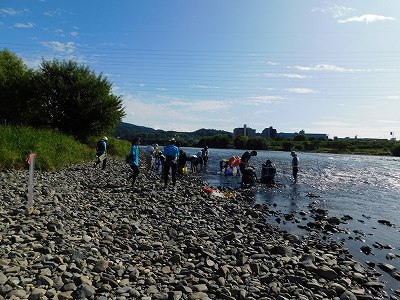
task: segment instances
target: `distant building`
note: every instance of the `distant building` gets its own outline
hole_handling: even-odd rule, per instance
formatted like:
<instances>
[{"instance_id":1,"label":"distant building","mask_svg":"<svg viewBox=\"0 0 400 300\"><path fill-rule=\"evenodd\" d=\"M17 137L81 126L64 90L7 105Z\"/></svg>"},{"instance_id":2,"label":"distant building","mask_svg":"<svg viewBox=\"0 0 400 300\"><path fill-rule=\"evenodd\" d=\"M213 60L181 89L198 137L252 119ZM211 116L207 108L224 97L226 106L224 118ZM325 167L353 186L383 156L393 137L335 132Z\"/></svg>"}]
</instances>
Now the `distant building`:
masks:
<instances>
[{"instance_id":1,"label":"distant building","mask_svg":"<svg viewBox=\"0 0 400 300\"><path fill-rule=\"evenodd\" d=\"M256 136L256 130L249 127L248 128L246 124L245 123L243 128L235 128L233 131L233 138L235 138L239 136L245 136L252 137Z\"/></svg>"},{"instance_id":2,"label":"distant building","mask_svg":"<svg viewBox=\"0 0 400 300\"><path fill-rule=\"evenodd\" d=\"M238 136L259 137L274 139L279 138L288 138L292 139L297 136L299 135L303 135L308 138L314 138L318 140L324 140L328 139L328 135L326 134L314 133L307 133L306 134L304 130L299 131L299 132L287 133L282 132L278 133L276 129L275 129L271 126L267 128L264 129L260 135L260 133L256 133L256 130L249 127L248 128L246 124L241 128L235 128L233 131L233 137L234 139L238 137Z\"/></svg>"},{"instance_id":3,"label":"distant building","mask_svg":"<svg viewBox=\"0 0 400 300\"><path fill-rule=\"evenodd\" d=\"M328 135L327 134L311 133L305 133L305 131L304 130L300 130L302 131L291 133L285 133L281 132L277 134L277 137L282 138L293 138L298 135L303 135L308 138L312 137L316 139L328 139Z\"/></svg>"},{"instance_id":4,"label":"distant building","mask_svg":"<svg viewBox=\"0 0 400 300\"><path fill-rule=\"evenodd\" d=\"M271 126L268 128L266 128L262 131L261 136L265 138L275 139L277 136L277 130L275 129Z\"/></svg>"}]
</instances>

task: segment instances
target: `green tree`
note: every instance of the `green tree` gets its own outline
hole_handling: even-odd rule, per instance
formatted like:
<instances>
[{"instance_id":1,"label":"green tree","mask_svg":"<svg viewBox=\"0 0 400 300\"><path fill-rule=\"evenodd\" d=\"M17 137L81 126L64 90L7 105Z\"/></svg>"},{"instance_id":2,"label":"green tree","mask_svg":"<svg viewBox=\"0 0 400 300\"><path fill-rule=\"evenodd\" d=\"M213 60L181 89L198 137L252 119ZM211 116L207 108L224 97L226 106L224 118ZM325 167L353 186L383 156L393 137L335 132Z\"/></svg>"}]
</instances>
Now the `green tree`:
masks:
<instances>
[{"instance_id":1,"label":"green tree","mask_svg":"<svg viewBox=\"0 0 400 300\"><path fill-rule=\"evenodd\" d=\"M29 105L28 101L29 97L29 89L32 72L25 66L22 60L13 53L6 49L0 51L0 123L17 124L26 124L30 121L28 119Z\"/></svg>"},{"instance_id":2,"label":"green tree","mask_svg":"<svg viewBox=\"0 0 400 300\"><path fill-rule=\"evenodd\" d=\"M269 148L269 144L268 144L266 139L264 138L249 138L249 139L247 142L247 148L249 149L262 150L266 150Z\"/></svg>"},{"instance_id":3,"label":"green tree","mask_svg":"<svg viewBox=\"0 0 400 300\"><path fill-rule=\"evenodd\" d=\"M71 61L55 61L43 61L40 68L35 77L36 88L35 99L37 104L40 108L41 118L45 125L56 128L65 133L74 135L77 138L84 141L91 135L98 135L112 131L125 114L123 109L121 97L111 94L112 85L108 80L101 75L95 75L89 68Z\"/></svg>"},{"instance_id":4,"label":"green tree","mask_svg":"<svg viewBox=\"0 0 400 300\"><path fill-rule=\"evenodd\" d=\"M201 147L208 146L214 148L226 148L230 145L232 144L232 140L228 135L218 134L218 135L207 137L206 137L201 138L197 145Z\"/></svg>"},{"instance_id":5,"label":"green tree","mask_svg":"<svg viewBox=\"0 0 400 300\"><path fill-rule=\"evenodd\" d=\"M308 138L304 135L296 135L293 139L293 141L306 141L307 139Z\"/></svg>"},{"instance_id":6,"label":"green tree","mask_svg":"<svg viewBox=\"0 0 400 300\"><path fill-rule=\"evenodd\" d=\"M392 147L390 150L393 156L399 156L400 158L400 142L396 142Z\"/></svg>"},{"instance_id":7,"label":"green tree","mask_svg":"<svg viewBox=\"0 0 400 300\"><path fill-rule=\"evenodd\" d=\"M293 143L289 141L286 141L282 143L282 150L285 151L292 151L290 150L294 149L294 145Z\"/></svg>"},{"instance_id":8,"label":"green tree","mask_svg":"<svg viewBox=\"0 0 400 300\"><path fill-rule=\"evenodd\" d=\"M240 136L239 136L235 138L234 142L234 146L239 149L247 149L247 141L250 139L246 136L242 136L244 135Z\"/></svg>"}]
</instances>

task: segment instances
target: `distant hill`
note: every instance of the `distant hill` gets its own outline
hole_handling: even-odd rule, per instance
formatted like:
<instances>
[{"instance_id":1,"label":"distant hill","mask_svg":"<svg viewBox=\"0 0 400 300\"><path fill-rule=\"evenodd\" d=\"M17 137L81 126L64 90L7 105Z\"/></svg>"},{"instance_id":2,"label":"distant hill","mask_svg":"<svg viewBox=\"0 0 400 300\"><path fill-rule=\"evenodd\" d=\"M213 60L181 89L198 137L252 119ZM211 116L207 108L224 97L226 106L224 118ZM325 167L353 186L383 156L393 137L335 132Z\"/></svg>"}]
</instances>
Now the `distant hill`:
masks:
<instances>
[{"instance_id":1,"label":"distant hill","mask_svg":"<svg viewBox=\"0 0 400 300\"><path fill-rule=\"evenodd\" d=\"M120 122L117 127L116 133L121 133L129 131L134 132L152 132L156 131L155 129L143 126L140 126L128 123Z\"/></svg>"},{"instance_id":2,"label":"distant hill","mask_svg":"<svg viewBox=\"0 0 400 300\"><path fill-rule=\"evenodd\" d=\"M119 137L120 139L129 140L129 141L136 137L142 138L143 143L154 143L165 144L169 139L174 138L183 145L192 145L198 142L201 138L206 137L210 137L218 135L228 135L232 138L232 133L227 131L212 129L200 129L193 132L182 132L170 131L158 130L144 126L140 126L124 122L120 122L117 126L115 132L115 136Z\"/></svg>"}]
</instances>

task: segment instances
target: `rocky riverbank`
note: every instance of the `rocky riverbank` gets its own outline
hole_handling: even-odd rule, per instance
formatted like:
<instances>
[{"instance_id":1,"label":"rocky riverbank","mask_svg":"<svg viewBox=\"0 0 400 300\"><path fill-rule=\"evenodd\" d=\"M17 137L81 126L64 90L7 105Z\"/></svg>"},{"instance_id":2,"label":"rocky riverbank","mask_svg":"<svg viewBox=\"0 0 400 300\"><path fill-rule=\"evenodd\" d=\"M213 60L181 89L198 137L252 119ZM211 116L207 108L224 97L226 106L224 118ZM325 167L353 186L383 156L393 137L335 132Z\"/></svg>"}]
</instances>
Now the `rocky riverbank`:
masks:
<instances>
[{"instance_id":1,"label":"rocky riverbank","mask_svg":"<svg viewBox=\"0 0 400 300\"><path fill-rule=\"evenodd\" d=\"M373 269L366 269L338 242L321 238L323 230L338 230L339 220L327 216L326 211L314 210L310 216L309 235L301 237L282 231L265 222L265 218L276 213L272 208L252 202L252 196L245 192L229 191L228 198L211 195L203 190L206 184L187 175L179 180L177 186L165 189L157 176L145 174L143 170L134 188L127 181L129 167L121 161L111 160L105 171L87 165L75 166L56 172L35 172L35 202L32 214L25 215L28 171L4 171L0 172L0 299L249 299L384 299L384 283L379 281L379 274Z\"/></svg>"}]
</instances>

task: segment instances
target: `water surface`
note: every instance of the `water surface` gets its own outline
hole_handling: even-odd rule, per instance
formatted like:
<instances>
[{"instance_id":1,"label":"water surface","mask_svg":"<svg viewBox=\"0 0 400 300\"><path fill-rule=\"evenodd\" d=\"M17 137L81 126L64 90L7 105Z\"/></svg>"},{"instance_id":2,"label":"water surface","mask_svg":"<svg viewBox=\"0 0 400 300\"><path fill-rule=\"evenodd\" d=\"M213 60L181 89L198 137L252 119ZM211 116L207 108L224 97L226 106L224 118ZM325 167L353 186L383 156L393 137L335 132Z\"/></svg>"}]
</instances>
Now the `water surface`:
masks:
<instances>
[{"instance_id":1,"label":"water surface","mask_svg":"<svg viewBox=\"0 0 400 300\"><path fill-rule=\"evenodd\" d=\"M285 212L304 210L308 212L308 204L313 203L329 210L329 215L339 217L349 215L354 218L341 226L349 229L350 234L333 236L333 238L344 240L355 258L363 262L368 261L388 263L396 267L400 272L400 258L388 261L385 255L390 252L400 254L400 158L377 156L303 153L298 151L300 162L299 178L295 184L291 176L291 157L289 152L269 151L258 151L258 155L251 158L250 163L256 167L257 175L261 175L261 165L268 157L277 165L276 188L271 188L260 184L253 188L256 202L276 205L276 209ZM243 150L210 149L210 156L208 166L197 175L214 187L227 186L234 188L240 188L240 177L227 176L219 174L219 161L224 158L228 158L233 155L242 155ZM389 292L391 288L395 289L400 287L400 283L376 267L383 275L380 280L388 282ZM278 225L297 234L306 234L292 224L282 224ZM373 247L372 254L366 255L359 250L363 243ZM378 250L372 246L375 242L395 248ZM189 154L196 154L199 149L195 148L183 148ZM389 220L394 226L381 225L377 220ZM354 233L354 230L365 232L364 236ZM310 193L319 197L309 197Z\"/></svg>"}]
</instances>

